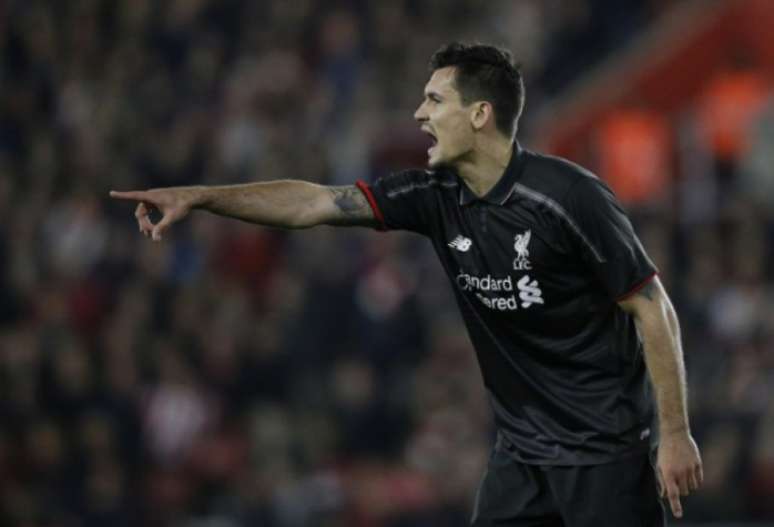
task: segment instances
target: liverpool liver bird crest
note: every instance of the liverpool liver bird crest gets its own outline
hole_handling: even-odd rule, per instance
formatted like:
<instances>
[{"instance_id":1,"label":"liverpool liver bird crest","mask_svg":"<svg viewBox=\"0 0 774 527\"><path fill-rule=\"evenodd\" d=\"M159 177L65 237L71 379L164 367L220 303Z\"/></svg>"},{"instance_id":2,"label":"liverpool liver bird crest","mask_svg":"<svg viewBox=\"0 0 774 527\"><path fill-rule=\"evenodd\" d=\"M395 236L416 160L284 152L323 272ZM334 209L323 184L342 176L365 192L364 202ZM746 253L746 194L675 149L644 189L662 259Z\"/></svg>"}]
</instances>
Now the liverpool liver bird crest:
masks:
<instances>
[{"instance_id":1,"label":"liverpool liver bird crest","mask_svg":"<svg viewBox=\"0 0 774 527\"><path fill-rule=\"evenodd\" d=\"M528 247L531 237L531 230L528 230L524 233L515 235L515 239L514 248L517 254L516 258L514 261L514 270L527 270L531 269L531 265L529 261L529 252Z\"/></svg>"}]
</instances>

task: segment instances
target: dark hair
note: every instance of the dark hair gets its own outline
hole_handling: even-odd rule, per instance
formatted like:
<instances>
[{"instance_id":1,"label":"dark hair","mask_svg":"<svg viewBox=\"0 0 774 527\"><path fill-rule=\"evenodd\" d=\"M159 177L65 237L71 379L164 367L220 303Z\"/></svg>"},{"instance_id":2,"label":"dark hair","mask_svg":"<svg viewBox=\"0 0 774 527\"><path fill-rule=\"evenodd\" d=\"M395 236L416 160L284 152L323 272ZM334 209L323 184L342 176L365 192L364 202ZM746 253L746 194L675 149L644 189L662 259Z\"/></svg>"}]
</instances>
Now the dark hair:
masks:
<instances>
[{"instance_id":1,"label":"dark hair","mask_svg":"<svg viewBox=\"0 0 774 527\"><path fill-rule=\"evenodd\" d=\"M442 47L431 56L430 63L430 71L452 66L456 68L455 75L455 87L459 91L463 104L467 105L478 100L484 100L490 102L493 108L497 130L510 138L516 129L524 105L525 95L524 83L519 67L514 65L509 51L491 45L475 44L469 45L458 42L453 42Z\"/></svg>"}]
</instances>

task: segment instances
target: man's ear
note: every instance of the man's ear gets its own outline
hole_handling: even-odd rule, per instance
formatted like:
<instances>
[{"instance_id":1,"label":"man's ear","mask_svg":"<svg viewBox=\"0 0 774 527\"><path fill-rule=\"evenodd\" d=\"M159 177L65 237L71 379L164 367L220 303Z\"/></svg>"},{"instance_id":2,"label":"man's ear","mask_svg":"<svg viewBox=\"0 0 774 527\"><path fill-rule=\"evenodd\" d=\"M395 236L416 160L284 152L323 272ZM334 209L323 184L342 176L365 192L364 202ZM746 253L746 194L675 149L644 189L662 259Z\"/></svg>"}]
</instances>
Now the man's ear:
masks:
<instances>
[{"instance_id":1,"label":"man's ear","mask_svg":"<svg viewBox=\"0 0 774 527\"><path fill-rule=\"evenodd\" d=\"M473 103L470 112L471 124L476 131L483 129L490 120L493 119L493 109L491 103L484 101L480 101Z\"/></svg>"}]
</instances>

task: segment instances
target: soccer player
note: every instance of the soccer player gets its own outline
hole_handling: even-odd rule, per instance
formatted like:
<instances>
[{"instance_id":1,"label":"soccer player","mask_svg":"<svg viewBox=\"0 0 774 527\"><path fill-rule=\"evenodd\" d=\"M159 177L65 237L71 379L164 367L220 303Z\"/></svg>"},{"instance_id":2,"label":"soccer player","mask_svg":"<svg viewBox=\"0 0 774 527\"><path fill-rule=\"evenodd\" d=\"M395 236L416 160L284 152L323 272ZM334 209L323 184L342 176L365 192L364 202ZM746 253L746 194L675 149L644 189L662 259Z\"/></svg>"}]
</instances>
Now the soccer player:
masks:
<instances>
[{"instance_id":1,"label":"soccer player","mask_svg":"<svg viewBox=\"0 0 774 527\"><path fill-rule=\"evenodd\" d=\"M429 238L449 278L477 355L498 428L497 440L476 497L472 526L506 526L625 527L666 525L666 515L659 497L666 497L676 518L683 515L680 499L702 483L702 461L690 431L686 405L686 384L678 321L670 301L627 216L608 187L590 172L564 159L533 153L521 147L514 137L524 102L524 83L508 52L491 46L453 43L438 50L431 59L432 74L414 118L433 141L428 151L428 169L401 171L368 184L334 187L289 180L226 186L181 187L129 192L111 192L111 196L139 202L135 213L140 231L158 242L167 228L196 209L274 227L306 228L318 225L367 226L383 230L410 230ZM155 208L162 216L155 225L148 215Z\"/></svg>"}]
</instances>

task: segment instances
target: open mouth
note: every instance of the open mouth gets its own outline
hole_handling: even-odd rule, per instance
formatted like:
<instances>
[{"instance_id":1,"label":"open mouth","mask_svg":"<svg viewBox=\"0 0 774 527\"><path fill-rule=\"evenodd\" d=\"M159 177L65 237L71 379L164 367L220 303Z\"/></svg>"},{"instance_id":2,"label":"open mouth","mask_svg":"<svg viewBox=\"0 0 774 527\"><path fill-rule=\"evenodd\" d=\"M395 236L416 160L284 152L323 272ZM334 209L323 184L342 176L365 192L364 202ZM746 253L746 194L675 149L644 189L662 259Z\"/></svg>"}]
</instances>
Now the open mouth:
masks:
<instances>
[{"instance_id":1,"label":"open mouth","mask_svg":"<svg viewBox=\"0 0 774 527\"><path fill-rule=\"evenodd\" d=\"M438 140L434 133L427 129L422 129L422 132L426 134L430 139L431 141L431 145L429 149L428 150L433 148L434 147L438 144Z\"/></svg>"}]
</instances>

